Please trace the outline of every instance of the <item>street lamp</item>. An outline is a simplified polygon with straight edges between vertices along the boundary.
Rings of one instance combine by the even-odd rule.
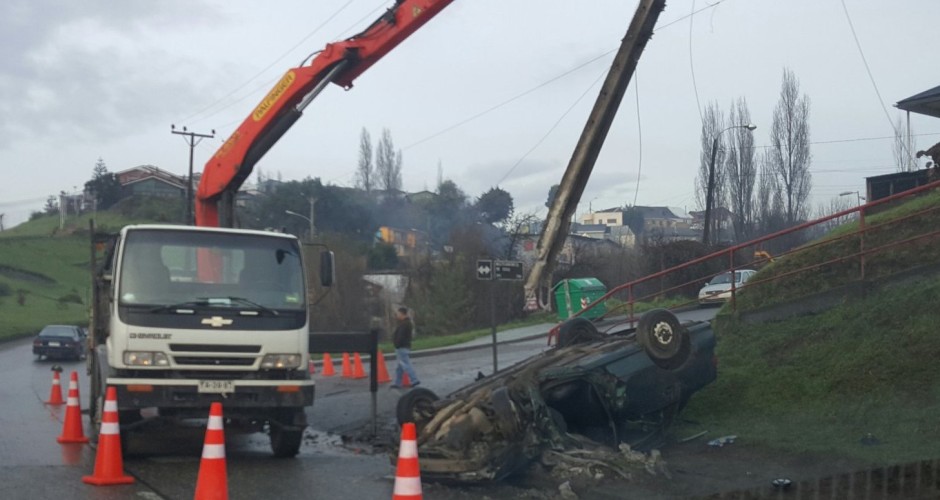
[[[303,219],[307,221],[309,225],[309,237],[312,242],[314,235],[314,223],[313,219],[301,214],[294,212],[290,210],[285,210],[285,214],[298,217]]]
[[[711,158],[709,166],[709,176],[707,186],[703,236],[703,244],[708,245],[709,242],[712,202],[714,187],[715,165],[719,139],[722,133],[737,128],[744,128],[753,132],[757,127],[753,124],[743,124],[730,126],[715,134],[713,141]]]
[[[859,207],[862,203],[862,201],[867,201],[866,197],[861,197],[859,191],[846,191],[839,194],[840,197],[855,194],[857,198],[857,204]]]

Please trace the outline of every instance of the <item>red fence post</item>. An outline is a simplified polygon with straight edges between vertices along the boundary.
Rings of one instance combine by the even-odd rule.
[[[736,311],[736,279],[734,257],[734,252],[732,248],[729,252],[729,264],[731,276],[731,301],[732,311]]]
[[[628,288],[628,303],[629,317],[631,325],[633,327],[634,319],[634,299],[633,286],[631,283]]]
[[[859,230],[860,250],[860,281],[864,282],[865,278],[865,269],[866,265],[865,250],[865,234],[866,230],[865,221],[865,212],[864,207],[860,207],[859,212],[859,224],[860,232]]]

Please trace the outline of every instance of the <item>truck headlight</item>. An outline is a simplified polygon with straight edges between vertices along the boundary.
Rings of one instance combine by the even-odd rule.
[[[125,351],[123,355],[124,364],[130,366],[169,366],[168,358],[164,352],[159,352]]]
[[[295,369],[299,367],[301,362],[301,358],[300,354],[268,354],[263,357],[261,364],[261,369]]]

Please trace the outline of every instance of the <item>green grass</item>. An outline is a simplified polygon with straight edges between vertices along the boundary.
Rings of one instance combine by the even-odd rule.
[[[803,271],[785,278],[752,285],[741,290],[737,298],[737,311],[743,311],[759,308],[773,303],[786,301],[858,281],[861,277],[859,259],[853,258]],[[934,231],[940,226],[940,208],[902,221],[896,220],[924,209],[940,207],[940,192],[932,192],[880,213],[866,217],[866,227],[878,226],[865,234],[864,248],[871,249]],[[858,220],[840,226],[817,242],[813,242],[765,267],[753,278],[752,282],[768,279],[813,265],[852,255],[860,251],[859,235],[845,236],[858,229]],[[871,279],[887,276],[917,266],[940,263],[940,245],[936,245],[936,238],[927,238],[912,244],[892,248],[866,256],[865,277]],[[721,313],[728,313],[727,306]]]
[[[683,297],[667,297],[653,301],[639,302],[634,302],[634,313],[639,314],[653,309],[662,308],[668,309],[688,304],[695,304],[694,300]],[[616,298],[610,298],[605,302],[607,308],[608,314],[628,314],[628,307],[626,303]]]
[[[450,335],[436,336],[420,336],[420,329],[418,337],[413,340],[412,349],[414,351],[446,347],[455,345],[491,335],[491,328],[481,328]],[[535,313],[523,319],[497,326],[497,332],[545,323],[554,323],[557,319],[553,313]],[[380,342],[379,349],[386,353],[394,352],[394,347],[391,342]]]
[[[933,279],[919,285],[894,288],[816,316],[796,318],[785,322],[755,326],[742,324],[731,318],[722,323],[718,342],[719,380],[693,398],[683,418],[699,422],[694,428],[676,429],[681,436],[704,427],[711,437],[736,433],[741,441],[792,452],[810,451],[882,464],[936,458],[940,433],[940,372],[935,361],[940,358],[940,336],[936,328],[936,305],[940,299],[940,283]],[[876,446],[864,446],[858,441],[869,433],[882,442]]]

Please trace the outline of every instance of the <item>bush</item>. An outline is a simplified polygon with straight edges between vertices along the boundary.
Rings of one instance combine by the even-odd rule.
[[[12,289],[9,284],[8,284],[4,282],[0,282],[0,297],[3,297],[12,295]]]

